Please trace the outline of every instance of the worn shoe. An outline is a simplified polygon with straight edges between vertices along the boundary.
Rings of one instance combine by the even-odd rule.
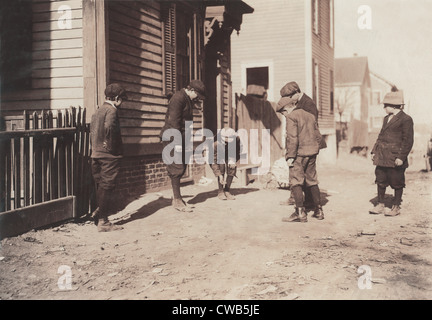
[[[319,207],[316,207],[312,216],[314,218],[315,218],[319,220],[323,220],[324,218],[324,214],[321,206],[317,206]]]
[[[374,208],[369,211],[370,214],[384,214],[385,212],[385,204],[383,203],[378,203]]]
[[[300,222],[305,223],[303,222],[307,222],[307,216],[306,211],[304,207],[300,207],[302,208],[299,208],[299,218]]]
[[[304,207],[300,208],[296,208],[295,211],[290,217],[281,219],[284,222],[307,222],[307,216]]]
[[[98,224],[99,216],[99,207],[98,207],[90,214],[90,218],[89,219],[93,220],[94,224],[96,225]]]
[[[186,204],[182,199],[173,199],[173,200],[172,204],[175,210],[182,212],[192,212],[193,210],[189,207]]]
[[[236,199],[235,196],[234,196],[228,191],[226,191],[225,194],[227,200],[234,200]]]
[[[385,213],[385,216],[396,216],[400,215],[400,211],[401,209],[399,205],[393,205],[391,211]]]
[[[293,213],[292,213],[290,217],[288,217],[282,218],[282,221],[285,222],[298,222],[300,221],[298,212],[297,210]]]
[[[221,200],[227,200],[227,198],[226,194],[222,191],[218,193],[218,198]]]
[[[123,229],[123,227],[113,224],[108,221],[99,221],[98,225],[97,226],[98,232],[107,232],[121,230]]]

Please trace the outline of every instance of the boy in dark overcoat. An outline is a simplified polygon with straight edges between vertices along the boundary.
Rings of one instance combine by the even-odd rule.
[[[403,190],[405,186],[405,171],[408,166],[408,156],[412,148],[414,135],[412,118],[402,110],[404,104],[402,92],[397,91],[386,94],[383,101],[384,107],[387,115],[384,119],[382,128],[375,144],[371,152],[373,163],[376,167],[375,172],[378,195],[378,204],[369,212],[372,214],[380,214],[384,213],[387,216],[396,216],[400,214]],[[384,202],[385,192],[388,185],[394,190],[394,196],[390,213],[385,211],[385,206]]]
[[[126,90],[118,83],[108,84],[105,91],[106,100],[103,105],[98,108],[92,117],[90,127],[90,136],[92,149],[91,158],[91,167],[96,189],[96,197],[98,208],[93,212],[92,216],[97,223],[98,232],[106,232],[124,229],[121,227],[113,224],[107,219],[114,207],[112,201],[116,184],[117,177],[120,171],[120,163],[123,156],[123,147],[118,114],[118,110],[122,104],[127,98]]]
[[[165,124],[161,131],[160,136],[165,147],[172,142],[162,140],[165,131],[170,130],[169,132],[174,133],[181,136],[182,144],[176,145],[175,148],[175,152],[181,159],[181,163],[167,163],[164,158],[164,153],[162,156],[165,163],[168,175],[170,179],[173,193],[173,198],[172,205],[174,209],[183,212],[192,212],[191,208],[187,206],[182,197],[180,186],[180,181],[186,171],[187,165],[185,157],[186,151],[185,134],[187,121],[193,121],[193,108],[199,109],[198,106],[201,101],[205,99],[206,91],[204,83],[199,80],[192,80],[185,88],[181,89],[172,95],[169,102],[165,118]]]

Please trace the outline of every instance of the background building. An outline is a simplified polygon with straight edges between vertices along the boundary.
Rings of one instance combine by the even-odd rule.
[[[233,34],[231,38],[232,48],[232,76],[234,93],[246,95],[248,86],[253,85],[263,86],[267,93],[267,99],[272,102],[277,102],[280,98],[280,90],[288,81],[296,81],[304,92],[315,100],[319,111],[319,122],[321,133],[326,136],[328,148],[320,152],[320,160],[333,162],[336,158],[336,134],[334,120],[334,105],[333,101],[334,89],[334,15],[333,0],[289,0],[282,0],[268,1],[252,0],[247,2],[254,8],[254,14],[245,16],[242,31],[239,35]],[[282,116],[280,120],[283,126],[285,122]],[[286,130],[279,130],[282,135]]]

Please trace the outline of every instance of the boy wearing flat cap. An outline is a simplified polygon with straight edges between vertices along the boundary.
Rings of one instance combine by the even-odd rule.
[[[291,81],[284,85],[280,91],[281,98],[277,106],[276,111],[282,113],[286,118],[288,115],[286,106],[293,105],[298,109],[301,109],[312,114],[317,124],[318,124],[318,110],[314,101],[307,95],[301,91],[299,85],[295,81]],[[314,207],[312,196],[310,188],[304,186],[303,189],[305,197],[304,204],[306,208]],[[295,205],[294,194],[291,192],[290,198],[286,201],[281,202],[281,205]],[[321,141],[320,150],[326,147],[324,139]]]
[[[106,232],[123,229],[122,228],[109,222],[108,217],[112,212],[113,205],[112,201],[113,197],[113,191],[116,185],[116,179],[120,170],[120,162],[123,155],[123,148],[118,115],[118,109],[121,105],[123,101],[127,99],[126,91],[119,83],[114,83],[107,86],[105,90],[106,100],[103,105],[98,108],[92,117],[90,127],[90,136],[92,148],[92,173],[96,187],[96,199],[98,207],[91,216],[97,221],[97,227],[99,232]]]
[[[408,166],[408,156],[412,148],[414,135],[412,118],[403,111],[404,102],[403,95],[401,91],[387,93],[383,101],[384,107],[387,114],[383,121],[383,125],[376,142],[371,152],[373,163],[376,167],[375,172],[378,195],[378,204],[370,211],[370,214],[384,214],[387,216],[396,216],[400,214],[403,190],[405,186],[405,171]],[[384,201],[385,192],[389,185],[394,191],[394,196],[391,211],[386,213]]]
[[[322,138],[316,121],[314,115],[295,105],[293,101],[290,103],[283,102],[287,119],[286,158],[289,168],[289,181],[295,202],[295,212],[289,217],[281,219],[285,222],[307,222],[306,210],[303,197],[303,189],[309,190],[310,192],[314,208],[314,217],[320,220],[324,219],[324,215],[321,204],[320,197],[320,192],[318,184],[316,168],[316,159],[320,149],[320,142]]]
[[[181,134],[182,140],[182,145],[176,145],[174,151],[178,153],[182,160],[181,163],[169,163],[165,162],[168,174],[170,178],[173,192],[173,199],[172,204],[175,209],[182,212],[190,212],[193,210],[185,204],[182,198],[180,190],[180,181],[186,170],[187,166],[185,156],[185,133],[186,121],[193,121],[193,107],[201,110],[200,101],[205,99],[206,91],[204,83],[199,80],[192,80],[186,87],[176,92],[170,99],[165,118],[165,124],[161,131],[160,135],[161,140],[165,131],[171,129],[178,130],[174,132]],[[172,140],[166,141],[163,140],[165,146],[172,142]]]

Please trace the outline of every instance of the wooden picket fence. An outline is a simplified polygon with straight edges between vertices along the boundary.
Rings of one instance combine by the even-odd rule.
[[[39,212],[45,209],[39,204],[52,203],[55,199],[74,198],[73,212],[68,214],[71,218],[85,215],[90,209],[90,199],[93,193],[93,185],[91,176],[89,126],[86,122],[86,110],[82,107],[58,110],[55,117],[52,111],[35,112],[31,113],[24,111],[22,118],[23,128],[15,131],[0,131],[0,213],[35,206]]]

